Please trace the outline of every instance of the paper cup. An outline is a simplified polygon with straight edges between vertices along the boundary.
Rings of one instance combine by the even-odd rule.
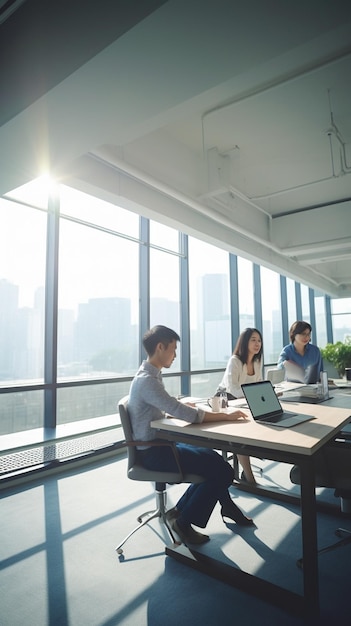
[[[213,412],[220,412],[220,400],[221,400],[219,396],[215,396],[210,399],[210,404]]]

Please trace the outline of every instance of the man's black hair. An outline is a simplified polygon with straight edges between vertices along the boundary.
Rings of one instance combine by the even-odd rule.
[[[149,357],[154,355],[158,343],[162,343],[166,348],[172,341],[180,341],[180,337],[176,332],[169,328],[161,325],[157,325],[145,332],[143,339],[143,345]]]

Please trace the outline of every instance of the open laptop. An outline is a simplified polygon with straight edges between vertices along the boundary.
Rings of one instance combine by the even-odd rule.
[[[286,428],[314,419],[314,416],[291,412],[289,411],[284,411],[270,381],[264,381],[260,382],[242,384],[242,389],[253,417],[255,421],[265,424],[274,425]]]
[[[330,399],[328,383],[328,375],[326,371],[322,371],[320,374],[320,382],[317,384],[304,385],[297,390],[297,394],[292,395],[288,393],[284,395],[283,401],[289,401],[313,404],[318,404],[326,401]]]
[[[319,380],[319,375],[320,373],[318,364],[308,365],[305,370],[300,366],[293,362],[286,361],[284,365],[287,380],[290,381],[303,383],[307,385],[312,384],[316,384]]]

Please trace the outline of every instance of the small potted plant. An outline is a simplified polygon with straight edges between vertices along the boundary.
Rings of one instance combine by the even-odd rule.
[[[321,348],[321,352],[323,359],[330,362],[334,366],[338,373],[340,377],[344,377],[346,368],[351,368],[351,339],[349,338],[344,342],[339,341],[334,344],[329,343],[323,348]]]

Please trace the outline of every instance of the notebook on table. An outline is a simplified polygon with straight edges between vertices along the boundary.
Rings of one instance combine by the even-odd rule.
[[[341,388],[351,388],[351,381],[349,381],[345,379],[333,379],[332,384],[333,385],[336,387]]]
[[[262,381],[262,382],[242,384],[242,389],[253,417],[256,422],[265,424],[274,425],[286,428],[314,419],[314,416],[284,410],[280,403],[278,398],[270,381]]]

